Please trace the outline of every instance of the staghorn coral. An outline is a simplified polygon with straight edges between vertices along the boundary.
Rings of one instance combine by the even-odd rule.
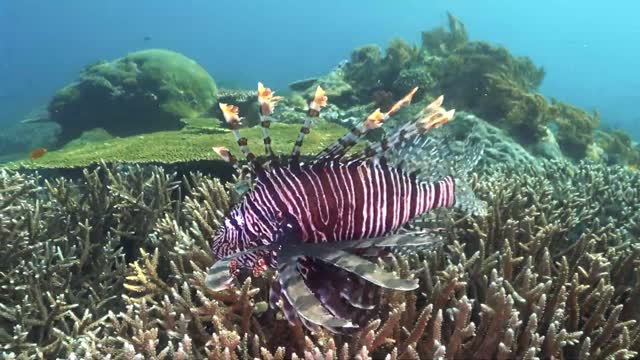
[[[176,188],[171,175],[161,173],[154,169],[147,171],[135,167],[127,171],[103,167],[94,171],[85,171],[81,182],[73,182],[63,179],[45,180],[2,170],[0,176],[0,256],[4,259],[0,265],[0,342],[4,351],[44,356],[69,353],[85,336],[98,336],[103,317],[109,309],[118,308],[122,302],[120,297],[127,257],[134,258],[141,244],[145,243],[158,215],[170,210]]]
[[[339,336],[320,331],[312,334],[290,325],[266,305],[270,274],[244,281],[240,288],[214,293],[204,286],[205,270],[212,262],[207,243],[233,198],[217,180],[195,173],[180,179],[157,168],[103,166],[75,181],[56,179],[43,182],[40,178],[6,171],[0,172],[0,251],[5,260],[0,266],[0,342],[4,358],[50,357],[135,359],[139,358],[280,359],[329,359],[534,358],[632,358],[640,348],[637,304],[640,286],[637,238],[640,234],[640,175],[620,168],[583,163],[576,167],[561,163],[547,163],[542,168],[489,165],[471,182],[478,195],[490,205],[486,214],[473,217],[447,211],[424,218],[423,222],[448,228],[446,245],[435,251],[399,256],[388,265],[402,276],[420,278],[420,290],[408,293],[384,293],[381,317],[353,336]]]

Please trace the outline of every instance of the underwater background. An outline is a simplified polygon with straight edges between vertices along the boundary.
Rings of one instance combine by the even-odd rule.
[[[446,11],[450,11],[463,19],[472,39],[480,39],[505,46],[516,55],[528,55],[537,64],[544,67],[547,75],[540,88],[541,93],[589,109],[598,108],[605,124],[623,128],[639,140],[637,104],[639,100],[640,76],[637,70],[637,60],[640,55],[640,24],[636,18],[640,5],[632,0],[594,1],[524,1],[492,0],[481,3],[472,0],[394,1],[270,1],[196,0],[178,3],[169,1],[113,1],[93,3],[75,0],[58,3],[34,0],[1,2],[0,11],[0,124],[16,121],[35,106],[46,101],[55,90],[72,80],[84,65],[102,59],[111,59],[132,51],[152,47],[167,48],[183,53],[197,61],[218,80],[237,86],[252,87],[258,79],[280,90],[294,80],[321,74],[348,57],[351,49],[364,44],[375,43],[383,46],[395,36],[418,43],[420,30],[446,24]]]
[[[630,1],[321,1],[66,1],[0,1],[0,359],[185,359],[264,360],[547,359],[634,359],[640,352],[640,133],[638,126],[640,26],[636,19],[640,4]]]

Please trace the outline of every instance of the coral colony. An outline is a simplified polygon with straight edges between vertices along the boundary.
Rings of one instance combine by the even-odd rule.
[[[324,76],[296,81],[289,96],[279,97],[261,83],[256,90],[220,89],[203,68],[184,56],[164,50],[147,50],[88,66],[73,83],[57,92],[46,110],[1,135],[0,206],[0,359],[319,359],[635,359],[640,351],[640,171],[640,150],[623,131],[596,130],[600,116],[536,93],[545,72],[525,57],[514,57],[507,49],[468,39],[464,25],[450,14],[449,27],[424,32],[419,46],[396,39],[383,51],[371,44],[352,51],[351,59]],[[39,130],[28,138],[18,135]]]

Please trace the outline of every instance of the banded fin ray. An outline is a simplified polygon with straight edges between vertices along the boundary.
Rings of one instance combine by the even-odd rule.
[[[374,238],[357,240],[353,240],[331,243],[331,248],[336,249],[356,249],[376,247],[379,248],[392,247],[426,247],[438,245],[442,240],[436,231],[416,231],[390,235]]]
[[[339,249],[330,248],[325,245],[307,244],[300,244],[299,247],[302,253],[310,257],[318,259],[334,265],[344,270],[355,274],[367,281],[384,288],[396,290],[406,291],[415,290],[418,286],[417,281],[412,280],[402,279],[372,262],[361,257]]]
[[[296,245],[284,246],[283,247],[278,257],[278,263],[279,279],[282,292],[286,299],[294,308],[302,318],[314,324],[329,328],[352,328],[357,326],[347,320],[335,316],[328,311],[306,285],[303,277],[298,270],[298,259],[304,255],[300,250],[302,249]]]
[[[356,145],[369,131],[381,127],[384,122],[402,108],[410,103],[418,88],[414,87],[410,92],[397,102],[385,113],[381,112],[379,108],[369,115],[364,121],[359,123],[354,126],[344,135],[316,155],[314,159],[314,163],[323,163],[342,159],[352,147]]]

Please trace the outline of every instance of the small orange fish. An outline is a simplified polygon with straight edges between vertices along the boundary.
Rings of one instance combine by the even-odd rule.
[[[29,157],[32,161],[37,159],[43,156],[47,153],[48,150],[44,148],[40,148],[36,149],[31,152]]]

